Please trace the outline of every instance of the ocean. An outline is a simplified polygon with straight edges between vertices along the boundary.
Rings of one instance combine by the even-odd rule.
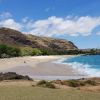
[[[66,64],[71,65],[73,69],[78,71],[80,74],[85,75],[91,77],[100,77],[100,55],[84,55],[75,57],[68,58],[63,60],[62,63]]]

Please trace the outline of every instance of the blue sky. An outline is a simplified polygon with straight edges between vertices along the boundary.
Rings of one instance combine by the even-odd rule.
[[[100,0],[0,0],[0,27],[7,27],[19,30],[25,33],[25,34],[30,33],[34,35],[47,36],[59,38],[63,38],[74,42],[79,48],[100,48]]]

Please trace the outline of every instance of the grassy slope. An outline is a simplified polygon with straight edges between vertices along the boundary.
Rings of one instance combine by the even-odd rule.
[[[73,90],[72,88],[72,90],[56,89],[41,88],[39,87],[19,86],[20,87],[16,86],[0,86],[0,100],[100,100],[100,94],[87,92],[81,92],[77,90]]]

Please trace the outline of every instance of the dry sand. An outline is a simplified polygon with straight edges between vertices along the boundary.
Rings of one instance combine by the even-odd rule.
[[[72,57],[74,56],[70,56],[66,55],[68,56],[39,56],[29,57],[31,56],[26,57],[22,57],[10,58],[0,59],[0,72],[16,72],[17,74],[26,75],[27,75],[34,79],[46,79],[50,80],[57,79],[63,79],[76,78],[80,78],[84,76],[82,75],[81,75],[70,66],[64,64],[54,63],[54,61],[56,61],[62,58],[67,58]]]

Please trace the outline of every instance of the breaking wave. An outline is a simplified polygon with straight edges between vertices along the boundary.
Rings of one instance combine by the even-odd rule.
[[[100,77],[100,55],[90,55],[86,56],[81,56],[69,58],[64,59],[66,58],[57,61],[57,63],[64,64],[66,64],[70,66],[76,71],[80,74],[83,75],[90,77]]]

